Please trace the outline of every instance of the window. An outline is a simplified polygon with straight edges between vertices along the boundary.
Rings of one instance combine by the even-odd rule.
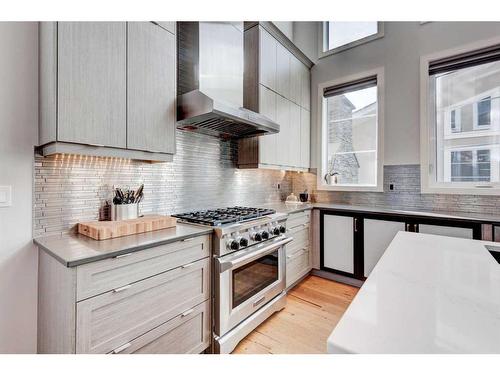
[[[383,24],[380,22],[335,22],[330,21],[326,22],[323,22],[322,43],[322,53],[320,57],[339,52],[346,49],[351,48],[357,45],[365,43],[383,36]]]
[[[421,125],[422,191],[430,193],[445,192],[460,194],[500,194],[500,154],[500,46],[492,46],[450,55],[422,58],[422,74],[426,75],[422,90],[426,112],[422,117],[423,121]]]
[[[323,108],[322,125],[322,169],[318,180],[320,188],[328,190],[378,191],[382,190],[382,160],[380,143],[381,115],[381,96],[380,88],[383,81],[382,70],[378,70],[358,76],[349,77],[345,81],[333,82],[322,85],[321,98]]]

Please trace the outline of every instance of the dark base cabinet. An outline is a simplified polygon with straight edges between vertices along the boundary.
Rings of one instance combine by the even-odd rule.
[[[392,240],[399,231],[417,232],[455,237],[475,239],[481,239],[481,222],[476,222],[456,219],[409,216],[401,214],[369,213],[344,210],[320,210],[320,269],[340,275],[362,280],[366,279]]]

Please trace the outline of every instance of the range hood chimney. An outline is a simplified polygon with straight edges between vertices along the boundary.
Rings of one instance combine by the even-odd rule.
[[[243,107],[244,40],[243,31],[243,22],[179,22],[177,31],[178,35],[178,63],[177,72],[178,76],[177,123],[178,128],[202,133],[226,139],[251,137],[275,133],[279,132],[279,125],[266,117]]]

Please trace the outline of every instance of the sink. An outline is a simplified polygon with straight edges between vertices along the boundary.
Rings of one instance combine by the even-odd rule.
[[[500,246],[496,246],[486,245],[485,246],[490,253],[496,261],[500,264]]]

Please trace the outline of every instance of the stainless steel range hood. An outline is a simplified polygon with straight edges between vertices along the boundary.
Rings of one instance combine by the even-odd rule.
[[[177,127],[186,130],[194,131],[226,139],[251,137],[279,132],[279,125],[261,114],[243,108],[243,85],[244,51],[243,22],[179,22],[177,31],[178,35],[178,76]]]

